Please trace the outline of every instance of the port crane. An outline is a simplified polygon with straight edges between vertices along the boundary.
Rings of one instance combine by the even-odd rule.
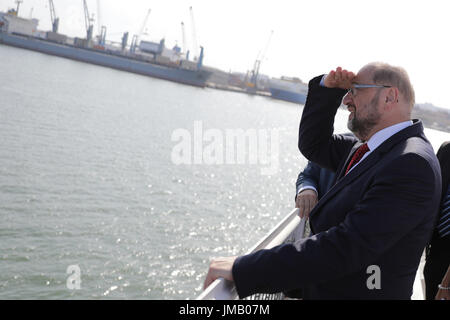
[[[247,86],[251,88],[257,89],[257,82],[259,74],[261,63],[264,59],[271,40],[273,33],[273,29],[270,34],[269,38],[263,51],[258,53],[257,57],[254,64],[253,68],[251,72],[250,82],[247,83]]]
[[[54,4],[52,0],[49,0],[49,5],[51,18],[52,26],[52,32],[57,33],[58,31],[59,23],[59,19],[56,15]]]
[[[100,0],[97,0],[97,17],[98,37],[97,35],[98,40],[98,44],[101,46],[105,46],[106,42],[106,34],[107,30],[106,26],[102,25],[101,24],[101,15]]]
[[[182,40],[182,52],[185,53],[186,59],[187,60],[189,60],[189,50],[187,50],[186,38],[184,22],[181,22]]]
[[[84,8],[85,23],[87,35],[86,39],[88,41],[92,40],[93,32],[93,26],[92,21],[93,23],[93,18],[90,17],[86,0],[83,0]]]
[[[151,9],[149,9],[145,17],[142,25],[140,29],[138,34],[133,36],[131,45],[130,50],[131,52],[135,52],[135,50],[138,44],[140,38],[144,32],[145,28],[147,24],[148,19],[151,12]]]

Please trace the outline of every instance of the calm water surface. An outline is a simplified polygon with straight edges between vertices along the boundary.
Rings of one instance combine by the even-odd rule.
[[[302,106],[234,93],[195,88],[0,45],[0,299],[193,299],[200,293],[210,259],[216,256],[242,254],[266,233],[292,209],[297,175],[307,162],[297,150],[297,135]],[[274,175],[263,175],[261,169],[268,166],[248,163],[215,165],[199,164],[174,164],[170,156],[176,143],[171,138],[176,129],[185,129],[193,134],[196,121],[201,121],[204,130],[217,129],[221,132],[231,129],[279,130],[279,168]],[[70,290],[67,285],[67,267],[77,265],[81,275],[80,290]],[[336,131],[345,132],[347,113],[339,111]],[[437,145],[450,135],[430,130]]]

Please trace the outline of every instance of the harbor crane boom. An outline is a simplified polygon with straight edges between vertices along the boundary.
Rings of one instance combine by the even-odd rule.
[[[59,18],[57,18],[53,1],[51,0],[49,0],[49,5],[51,18],[52,26],[52,32],[56,33],[58,32],[59,22]]]
[[[270,44],[273,33],[273,29],[271,32],[268,40],[265,47],[259,60],[262,61],[263,61],[267,52],[269,45]]]
[[[186,40],[186,36],[185,31],[184,22],[181,22],[182,39],[182,52],[186,54],[186,56],[188,56],[187,49]]]
[[[16,0],[15,3],[17,4],[16,15],[17,17],[19,13],[20,4],[24,1],[20,0]]]
[[[259,74],[260,67],[262,62],[264,59],[271,40],[273,34],[273,30],[272,30],[266,45],[262,52],[260,51],[255,61],[250,82],[256,89],[257,86],[257,82]]]
[[[103,30],[102,32],[103,26],[100,24],[102,23],[101,19],[101,15],[100,0],[97,0],[97,21],[98,33],[101,34],[102,34]]]
[[[147,24],[148,19],[151,12],[151,9],[148,10],[142,25],[139,31],[138,38],[139,39],[142,35],[144,32],[145,28]]]
[[[198,60],[197,59],[198,54],[197,41],[197,37],[195,24],[193,10],[191,5],[190,10],[190,12],[192,28],[192,40],[194,57],[194,61]]]

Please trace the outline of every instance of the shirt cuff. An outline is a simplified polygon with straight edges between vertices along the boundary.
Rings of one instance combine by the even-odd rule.
[[[301,188],[300,188],[297,193],[297,195],[303,191],[306,190],[314,190],[318,196],[318,192],[316,188],[312,186],[306,186]]]
[[[320,86],[325,87],[324,82],[326,75],[323,75],[323,76],[320,82]]]

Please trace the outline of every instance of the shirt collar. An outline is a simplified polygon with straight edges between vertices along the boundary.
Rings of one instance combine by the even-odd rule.
[[[402,122],[401,122],[391,126],[385,128],[375,133],[367,142],[367,144],[371,152],[372,151],[376,149],[376,148],[389,138],[400,131],[412,125],[414,123],[410,120]]]

